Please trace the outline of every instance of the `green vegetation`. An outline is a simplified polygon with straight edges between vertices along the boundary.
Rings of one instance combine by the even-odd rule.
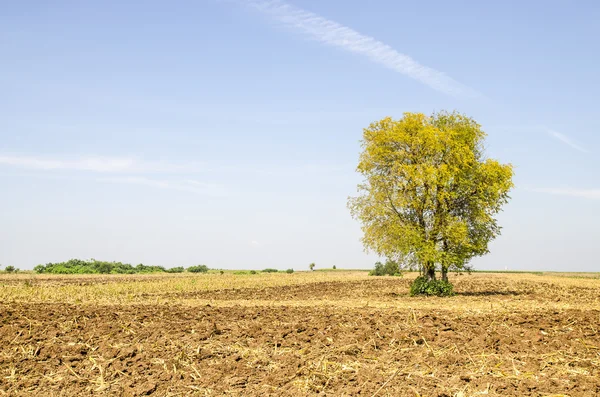
[[[193,273],[206,273],[210,270],[209,269],[206,265],[198,265],[196,266],[191,266],[187,268],[187,271]]]
[[[5,271],[8,273],[16,272],[19,270],[17,269],[13,266],[11,265],[9,265],[5,267]]]
[[[315,263],[311,263],[310,265],[309,263],[309,269],[312,271],[314,271],[315,265]]]
[[[288,269],[287,268],[286,273],[290,274],[294,273],[294,271],[291,267],[290,269]]]
[[[336,270],[337,269],[335,265],[333,265],[333,270]]]
[[[233,271],[233,274],[236,275],[253,275],[258,273],[254,270],[246,271],[248,270],[240,270],[236,271]]]
[[[271,268],[267,268],[261,271],[264,273],[276,273],[279,271],[276,269]]]
[[[130,264],[126,264],[119,262],[111,262],[99,261],[92,259],[88,261],[76,259],[72,259],[68,261],[57,263],[49,263],[45,265],[38,265],[33,269],[36,273],[59,274],[130,274],[143,273],[166,272],[165,268],[161,266],[148,266],[141,264],[134,266]]]
[[[454,295],[453,286],[450,282],[443,280],[430,280],[425,276],[418,276],[411,285],[410,290],[410,295],[413,296],[419,295],[436,296],[450,296]]]
[[[512,180],[513,172],[512,166],[486,157],[484,153],[485,133],[473,119],[457,113],[440,112],[429,116],[419,113],[406,113],[399,121],[388,117],[373,123],[364,130],[360,159],[357,169],[365,179],[358,187],[360,195],[349,199],[348,205],[352,215],[362,223],[364,247],[382,256],[396,259],[405,268],[420,269],[428,281],[436,281],[436,270],[441,272],[442,280],[448,281],[448,270],[464,270],[472,258],[488,253],[488,243],[500,234],[500,228],[495,217],[509,198],[508,193],[513,186]]]
[[[49,263],[45,265],[36,265],[33,270],[37,273],[42,274],[130,274],[159,273],[163,272],[168,273],[182,273],[187,270],[181,266],[168,269],[162,266],[149,266],[141,264],[134,266],[130,264],[118,262],[109,262],[92,259],[88,261],[77,259],[72,259],[68,261],[56,263]],[[187,269],[188,272],[197,273],[205,273],[209,270],[207,266],[203,265],[192,266]]]
[[[379,261],[375,263],[374,269],[369,272],[369,276],[387,276],[385,275],[394,276],[402,276],[399,264],[397,262],[388,259],[384,265]]]

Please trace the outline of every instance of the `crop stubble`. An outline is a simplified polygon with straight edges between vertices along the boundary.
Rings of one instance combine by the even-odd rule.
[[[406,294],[410,279],[366,277],[363,272],[337,272],[328,274],[226,275],[142,277],[6,277],[1,278],[0,331],[0,394],[17,395],[257,395],[477,396],[482,395],[547,396],[555,395],[582,396],[600,395],[600,280],[517,274],[481,274],[453,276],[458,295],[451,298],[411,298]]]

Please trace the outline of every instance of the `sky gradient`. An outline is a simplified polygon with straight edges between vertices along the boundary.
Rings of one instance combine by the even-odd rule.
[[[3,2],[0,22],[0,264],[29,269],[40,263],[86,258],[168,266],[206,264],[210,267],[260,269],[268,267],[306,269],[312,261],[319,267],[370,268],[377,258],[362,251],[360,226],[346,208],[347,197],[356,194],[358,154],[363,127],[386,116],[400,118],[403,112],[459,111],[476,119],[488,134],[486,155],[515,165],[515,188],[499,219],[504,232],[490,247],[492,253],[473,262],[478,269],[600,271],[595,245],[600,235],[596,223],[600,216],[600,179],[598,98],[600,55],[600,5],[594,1],[418,2],[205,0],[201,1],[89,2]]]

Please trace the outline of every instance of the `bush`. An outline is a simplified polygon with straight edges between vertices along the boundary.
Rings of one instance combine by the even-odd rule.
[[[193,273],[207,273],[209,269],[208,268],[206,265],[198,265],[196,266],[191,266],[187,268],[187,271]]]
[[[286,272],[286,273],[290,274],[294,273],[294,270],[290,268],[291,269],[287,269]]]
[[[263,270],[262,271],[262,272],[267,273],[276,273],[279,271],[276,269],[271,268],[267,268]]]
[[[250,274],[256,274],[258,273],[254,270],[252,270],[251,269]]]
[[[135,272],[140,273],[147,273],[162,272],[166,272],[166,269],[162,266],[147,266],[142,264],[138,264],[135,268]]]
[[[9,265],[5,267],[5,271],[9,273],[15,272],[15,270],[16,270],[14,266],[10,265]]]
[[[369,275],[374,276],[383,276],[387,275],[394,276],[402,276],[399,266],[397,262],[391,260],[387,260],[385,264],[380,262],[376,262],[373,270],[369,272]]]
[[[98,261],[94,259],[87,261],[76,259],[72,259],[68,261],[57,263],[49,263],[45,265],[38,265],[33,268],[36,273],[65,274],[126,274],[143,273],[164,272],[165,268],[161,266],[147,266],[140,264],[134,267],[130,264],[118,262],[114,262]]]
[[[333,265],[333,270],[336,270],[337,269],[335,265]]]
[[[102,262],[97,266],[97,270],[98,272],[103,274],[107,274],[111,273],[112,268],[111,264],[104,262]]]
[[[453,290],[453,286],[450,282],[441,280],[429,281],[424,276],[420,276],[415,279],[411,285],[410,290],[410,295],[413,296],[419,295],[436,296],[452,296],[455,294]]]
[[[184,272],[184,268],[180,266],[179,267],[175,267],[168,269],[166,269],[166,272],[171,273],[182,273]]]

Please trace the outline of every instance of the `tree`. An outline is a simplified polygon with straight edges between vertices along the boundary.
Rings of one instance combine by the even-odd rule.
[[[483,143],[486,135],[473,119],[458,113],[439,112],[429,116],[419,113],[405,113],[401,119],[384,118],[364,129],[361,154],[357,171],[363,175],[365,181],[358,185],[359,196],[349,198],[348,205],[352,215],[362,223],[363,236],[362,240],[366,250],[397,261],[405,268],[419,268],[428,281],[436,280],[436,268],[441,271],[443,280],[447,280],[448,269],[463,269],[473,257],[487,254],[489,242],[501,233],[495,216],[509,199],[508,193],[512,187],[513,167],[485,157]]]
[[[398,263],[392,260],[388,260],[384,263],[379,262],[381,261],[376,262],[373,270],[369,272],[369,276],[387,276],[385,275],[394,276],[401,276],[400,268]]]
[[[193,273],[206,273],[210,270],[209,269],[206,265],[198,265],[196,266],[191,266],[187,268],[187,271]]]
[[[314,271],[315,265],[315,263],[311,263],[309,266],[309,269],[312,271]]]
[[[11,265],[9,265],[5,267],[5,271],[9,273],[15,272],[15,267]]]

